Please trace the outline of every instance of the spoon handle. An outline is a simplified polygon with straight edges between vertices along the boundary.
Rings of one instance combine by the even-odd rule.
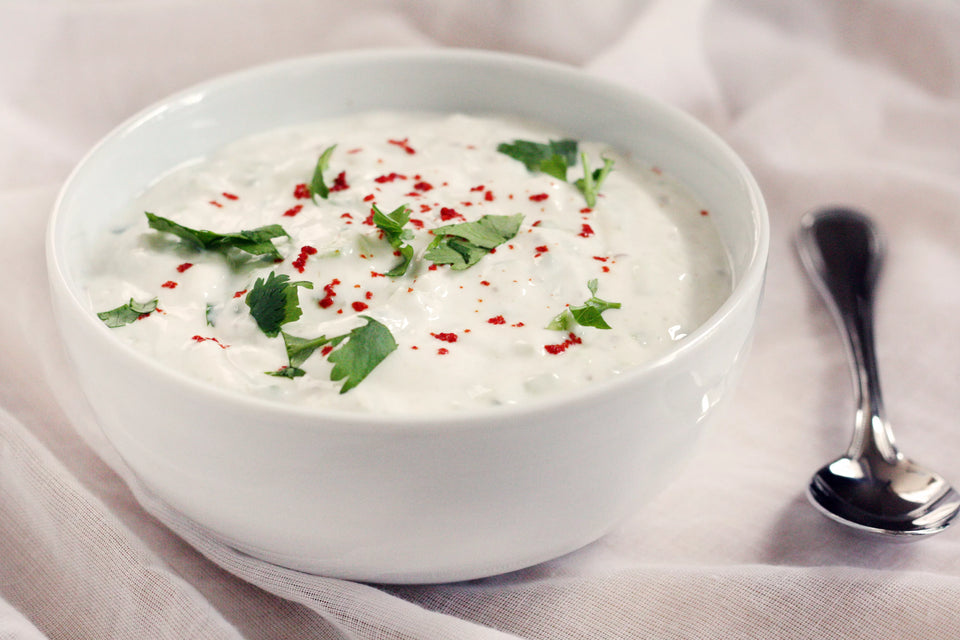
[[[834,316],[842,332],[852,367],[857,406],[854,436],[848,451],[849,456],[856,457],[875,452],[891,463],[900,457],[889,425],[885,418],[875,349],[873,311],[874,295],[883,260],[884,244],[877,228],[869,218],[853,209],[829,208],[808,214],[802,219],[798,242],[802,262]]]

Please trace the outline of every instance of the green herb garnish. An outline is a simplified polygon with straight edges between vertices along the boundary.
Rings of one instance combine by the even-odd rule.
[[[366,321],[365,325],[356,328],[345,334],[331,338],[323,336],[312,339],[301,338],[282,332],[289,364],[275,371],[265,372],[270,375],[292,379],[305,375],[302,365],[317,349],[326,346],[339,347],[328,354],[328,360],[334,365],[329,377],[333,381],[345,380],[340,390],[341,395],[356,386],[398,346],[388,328],[379,322],[367,316],[360,316]]]
[[[601,329],[612,329],[602,316],[602,313],[609,309],[618,309],[622,307],[620,303],[604,301],[596,296],[598,285],[597,279],[592,279],[586,284],[592,296],[582,305],[567,307],[564,311],[553,318],[546,328],[551,330],[566,331],[570,330],[574,324]]]
[[[402,276],[407,270],[412,260],[414,252],[413,246],[405,243],[413,237],[413,233],[408,229],[402,228],[409,220],[409,210],[404,204],[388,214],[383,214],[375,204],[372,206],[373,212],[373,222],[382,232],[392,248],[400,253],[400,262],[385,274],[392,277]]]
[[[300,338],[282,331],[280,333],[283,338],[288,359],[288,365],[276,371],[268,371],[267,374],[280,377],[294,378],[304,376],[305,372],[300,366],[319,348],[329,344],[337,344],[347,336],[329,339],[324,336],[312,339]]]
[[[545,173],[561,180],[566,181],[567,168],[576,163],[578,144],[577,140],[565,139],[543,143],[517,139],[512,143],[502,143],[498,145],[497,150],[523,163],[529,171]]]
[[[330,191],[323,178],[323,172],[329,168],[329,162],[336,145],[332,145],[324,150],[319,157],[309,186],[311,196],[315,202],[317,196],[324,199],[328,198]]]
[[[341,395],[356,386],[398,346],[391,333],[386,326],[367,316],[360,316],[367,321],[365,325],[354,329],[345,336],[347,342],[335,350],[327,357],[334,365],[329,378],[334,381],[345,380],[340,390]]]
[[[245,298],[251,314],[262,331],[269,337],[276,337],[280,330],[281,325],[294,321],[300,318],[302,314],[299,304],[297,288],[301,286],[310,289],[314,288],[311,282],[306,281],[290,282],[287,275],[271,272],[266,279],[258,278]]]
[[[544,173],[567,182],[567,168],[577,163],[578,141],[569,139],[561,140],[542,143],[525,140],[516,140],[512,143],[500,143],[496,150],[524,163],[529,171]],[[580,153],[579,157],[583,170],[584,176],[573,183],[584,196],[588,206],[595,207],[601,185],[613,167],[614,161],[603,157],[603,167],[590,171],[585,153]]]
[[[522,213],[510,216],[502,215],[486,215],[475,221],[443,226],[432,230],[436,237],[428,246],[423,257],[437,264],[450,264],[453,270],[464,270],[475,264],[497,246],[516,236],[523,219]]]
[[[211,327],[215,326],[216,306],[211,303],[207,303],[205,307],[205,321],[206,325]]]
[[[283,259],[272,240],[279,237],[289,237],[286,231],[278,224],[268,225],[249,230],[223,234],[205,230],[197,230],[186,227],[166,218],[145,211],[149,227],[158,231],[173,234],[199,250],[212,250],[224,252],[235,249],[257,256],[265,255],[278,259]]]
[[[146,302],[140,303],[131,298],[129,302],[109,311],[100,312],[96,315],[110,328],[117,328],[133,322],[153,312],[157,309],[158,299],[156,298]]]
[[[575,186],[582,192],[589,207],[594,207],[602,184],[612,169],[615,162],[611,159],[603,157],[603,167],[590,171],[585,152],[581,156],[581,162],[583,169],[584,177],[575,181]]]

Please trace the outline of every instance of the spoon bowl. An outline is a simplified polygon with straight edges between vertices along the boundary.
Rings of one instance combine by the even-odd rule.
[[[803,264],[841,329],[850,360],[857,400],[857,409],[853,439],[845,455],[819,469],[810,482],[808,495],[813,505],[829,518],[863,532],[904,540],[915,539],[942,531],[955,519],[960,509],[960,496],[943,477],[910,461],[897,448],[891,427],[885,418],[874,343],[873,316],[874,294],[883,258],[884,244],[877,228],[871,220],[857,211],[841,208],[830,208],[806,215],[801,222],[798,247]]]
[[[960,509],[960,495],[939,475],[921,467],[901,456],[894,464],[883,463],[871,467],[866,459],[843,456],[823,467],[815,473],[809,485],[808,494],[814,506],[828,517],[864,532],[903,539],[910,539],[939,532],[946,528],[955,517]]]

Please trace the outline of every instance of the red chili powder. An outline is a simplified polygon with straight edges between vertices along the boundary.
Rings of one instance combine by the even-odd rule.
[[[557,344],[545,345],[544,348],[548,353],[555,355],[562,353],[567,350],[570,346],[582,343],[582,339],[575,335],[574,333],[570,332],[567,338],[564,342]]]
[[[389,139],[388,142],[393,145],[401,147],[407,154],[411,155],[416,153],[415,149],[414,149],[409,145],[408,138],[403,138],[402,140],[398,139]]]
[[[297,269],[300,274],[304,272],[306,263],[309,256],[317,253],[317,249],[311,246],[307,245],[302,247],[298,256],[292,263],[293,267]]]

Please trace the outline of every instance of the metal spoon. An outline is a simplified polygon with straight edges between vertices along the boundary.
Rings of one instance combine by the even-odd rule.
[[[854,436],[846,454],[815,472],[808,489],[808,494],[814,506],[829,518],[862,531],[906,540],[940,532],[952,522],[960,509],[960,496],[940,475],[918,466],[903,456],[895,445],[893,433],[884,413],[874,343],[873,311],[874,293],[882,262],[883,242],[874,224],[863,214],[844,208],[832,208],[805,215],[801,223],[798,246],[802,262],[834,316],[843,334],[852,366],[857,405]]]

